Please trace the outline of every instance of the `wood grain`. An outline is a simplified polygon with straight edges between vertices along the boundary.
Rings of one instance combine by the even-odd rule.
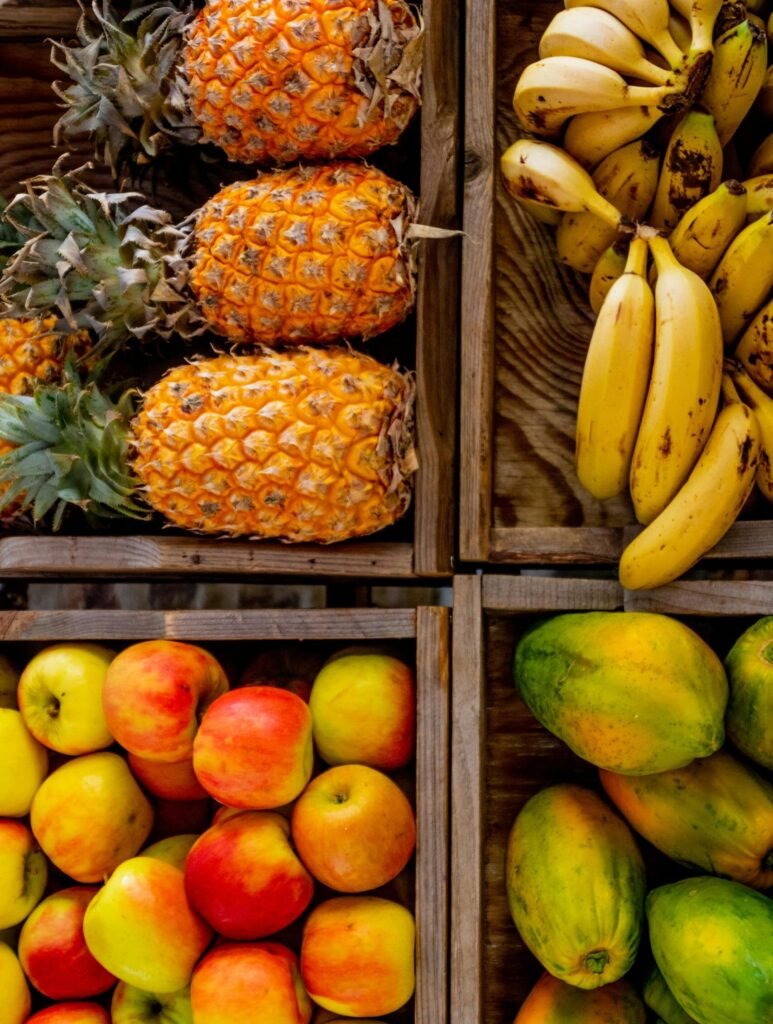
[[[613,610],[624,607],[624,590],[618,583],[609,580],[570,579],[554,577],[540,577],[497,575],[483,576],[482,591],[482,607],[487,611],[507,611],[516,608],[523,612],[543,613],[549,611],[559,611],[569,607],[581,608],[589,610]]]
[[[68,3],[57,0],[36,0],[32,3],[27,0],[3,0],[0,4],[0,38],[7,37],[16,38],[25,37],[72,36],[79,16],[79,7],[75,2]]]
[[[629,611],[655,611],[672,615],[695,615],[717,617],[752,615],[757,617],[773,614],[773,580],[716,580],[682,581],[650,591],[633,592],[627,591],[625,597],[625,609]]]
[[[448,980],[449,782],[450,615],[449,609],[421,607],[417,609],[417,656],[416,673],[419,710],[417,744],[416,782],[417,800],[416,909],[417,928],[415,1024],[438,1024],[447,1020]]]

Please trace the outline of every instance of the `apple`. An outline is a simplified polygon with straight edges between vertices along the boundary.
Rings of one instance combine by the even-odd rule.
[[[181,834],[162,839],[145,848],[138,856],[151,857],[172,865],[182,872],[184,868],[190,850],[199,837],[198,834]]]
[[[104,1008],[93,1002],[75,1002],[59,1003],[39,1011],[28,1018],[25,1024],[111,1024],[109,1014]]]
[[[161,798],[178,801],[186,801],[207,799],[208,795],[196,778],[191,758],[176,762],[165,762],[150,760],[128,753],[128,762],[133,774],[149,793]]]
[[[17,696],[17,690],[19,677],[19,673],[4,655],[0,655],[0,708],[6,708],[17,709],[18,705]]]
[[[153,821],[152,808],[131,774],[125,761],[116,754],[104,752],[74,758],[55,770],[42,784],[33,798],[31,813],[32,829],[44,852],[61,871],[76,881],[84,883],[99,882],[127,858],[133,856],[141,847],[150,832]]]
[[[404,766],[412,759],[415,746],[415,716],[416,696],[414,675],[409,666],[389,655],[352,653],[335,658],[327,663],[315,679],[309,703],[313,721],[314,741],[323,760],[332,765],[358,763],[388,771]]]
[[[32,911],[22,927],[19,942],[19,958],[25,973],[36,989],[49,999],[62,1000],[82,999],[103,993],[114,985],[116,979],[97,962],[87,948],[83,934],[83,920],[86,909],[98,889],[94,887],[78,886],[61,890],[47,897]]]
[[[19,707],[27,727],[37,740],[51,749],[67,755],[79,755],[93,752],[109,746],[114,742],[103,711],[103,684],[109,666],[116,652],[95,644],[78,644],[59,644],[45,649],[32,658],[23,671],[18,686]]]
[[[348,1017],[369,1017],[389,1014],[403,1006],[412,997],[415,986],[414,962],[415,928],[413,917],[407,909],[394,902],[373,896],[350,896],[335,898],[322,903],[311,912],[304,927],[301,952],[301,975],[311,999],[324,1008]]]
[[[293,840],[303,863],[319,882],[340,892],[358,893],[385,885],[399,874],[407,864],[415,848],[416,832],[414,813],[409,800],[394,782],[381,772],[363,765],[346,765],[332,768],[313,779],[294,805],[292,817]]]
[[[46,860],[29,828],[21,822],[14,819],[0,819],[0,928],[9,928],[21,922],[41,900],[46,885],[48,873]]]
[[[164,762],[179,762],[191,758],[193,741],[200,720],[212,702],[228,690],[228,680],[222,667],[212,655],[198,646],[169,640],[152,640],[132,645],[120,653],[113,661],[107,674],[103,694],[104,709],[111,730],[117,741],[131,753],[141,758]]]
[[[212,931],[191,906],[185,892],[183,874],[177,867],[152,857],[140,856],[124,861],[113,873],[91,902],[84,917],[84,933],[89,950],[100,963],[120,980],[144,990],[162,993],[178,992],[189,984],[192,970],[211,940]]]
[[[19,711],[7,708],[0,708],[0,817],[20,817],[28,815],[32,798],[48,772],[48,754],[46,748],[35,739],[27,728]]]
[[[252,687],[234,690],[218,698],[206,712],[194,743],[194,769],[201,784],[218,801],[232,807],[257,810],[277,808],[295,799],[305,787],[311,776],[313,764],[313,747],[309,707],[295,694],[273,687]]]
[[[295,953],[279,943],[222,943],[209,952],[195,969],[191,985],[191,999],[195,1024],[309,1024],[312,1014],[312,1005],[302,983]]]
[[[241,813],[211,827],[197,840],[188,857],[185,868],[185,888],[191,903],[219,934],[229,939],[242,940],[262,938],[285,928],[305,911],[313,896],[314,882],[291,848],[289,823],[280,814],[264,811]]]
[[[161,993],[147,992],[120,981],[115,990],[111,1005],[111,1024],[193,1024],[189,987],[173,993]]]
[[[31,999],[29,989],[23,971],[15,954],[11,948],[0,942],[0,993],[2,997],[0,1004],[0,1024],[22,1024],[26,1021],[31,1009]]]

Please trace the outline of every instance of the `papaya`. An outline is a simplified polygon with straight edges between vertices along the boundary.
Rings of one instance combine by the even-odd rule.
[[[751,759],[769,769],[773,769],[773,615],[760,619],[742,634],[731,649],[725,663],[729,678],[730,690],[726,721],[727,734],[735,746]]]
[[[730,878],[761,890],[773,887],[773,786],[727,752],[719,751],[708,758],[695,760],[688,766],[656,775],[629,777],[601,770],[600,779],[606,794],[631,826],[658,849],[671,858],[698,870]]]
[[[645,1004],[658,1015],[658,1019],[667,1024],[697,1024],[680,1006],[669,989],[659,969],[655,965],[646,982],[643,992]]]
[[[593,990],[584,990],[565,983],[545,973],[530,992],[515,1019],[514,1024],[646,1024],[646,1011],[643,1003],[631,984],[624,979]]]
[[[764,895],[738,883],[714,877],[703,876],[688,879],[652,890],[647,898],[646,907],[653,955],[668,987],[679,1004],[699,1024],[773,1024],[773,902]]]
[[[721,661],[706,643],[680,621],[655,613],[591,612],[559,615],[534,626],[518,643],[515,658],[515,679],[522,698],[539,722],[580,756],[596,766],[627,775],[644,775],[675,769],[716,751],[723,743],[728,684]]]
[[[508,841],[506,864],[506,886],[510,912],[525,944],[550,974],[567,983],[583,989],[593,989],[618,980],[628,971],[636,956],[642,927],[645,874],[642,859],[631,830],[595,792],[578,786],[565,784],[546,788],[527,801],[514,822]]]

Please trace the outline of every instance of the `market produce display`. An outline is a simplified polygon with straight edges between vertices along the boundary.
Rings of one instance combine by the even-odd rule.
[[[363,762],[391,756],[392,768],[408,766],[414,756],[416,692],[410,666],[383,652],[343,651],[323,665],[324,657],[267,649],[248,669],[243,684],[231,689],[227,671],[208,651],[191,644],[159,639],[135,644],[118,653],[95,644],[62,644],[43,649],[26,665],[18,683],[19,707],[0,706],[0,730],[13,741],[0,754],[19,785],[0,788],[0,1016],[1,1024],[151,1024],[155,1020],[186,1024],[309,1024],[318,1007],[347,1018],[392,1015],[413,996],[415,930],[407,869],[417,842],[409,770],[394,778]],[[331,681],[341,705],[368,707],[351,736],[352,720],[330,701]],[[313,741],[314,733],[335,736],[336,756],[329,759]],[[41,706],[59,729],[35,740]],[[101,727],[87,740],[82,727],[90,720]],[[294,692],[302,680],[309,702]]]
[[[515,86],[513,105],[523,136],[502,155],[501,166],[506,191],[540,219],[556,226],[557,259],[588,277],[589,300],[597,318],[587,354],[576,416],[576,466],[578,479],[591,495],[603,502],[629,491],[634,515],[644,528],[622,554],[619,579],[629,589],[650,589],[677,579],[718,543],[742,511],[756,486],[770,499],[771,418],[773,411],[769,327],[773,272],[773,165],[771,161],[768,45],[765,4],[652,0],[639,4],[615,0],[567,2],[541,35],[538,59],[525,68]]]
[[[752,716],[763,750],[773,734],[773,715],[764,713],[764,702],[773,690],[773,663],[764,656],[773,640],[773,617],[759,619],[738,638],[723,663],[705,641],[680,621],[656,613],[592,612],[560,615],[534,624],[520,637],[515,651],[514,678],[520,696],[539,721],[599,771],[597,789],[586,771],[581,781],[557,782],[535,793],[520,807],[509,836],[505,877],[509,908],[522,940],[546,972],[520,1008],[516,1024],[643,1024],[648,1006],[666,1024],[765,1024],[773,1020],[773,790],[763,757],[734,751],[724,735],[734,705],[751,687],[760,699]],[[712,709],[712,724],[700,727],[692,718],[698,708]],[[693,729],[704,737],[704,750],[688,750]],[[674,737],[682,734],[685,747],[681,757],[675,752]],[[648,723],[657,708],[658,729]],[[617,768],[605,767],[614,755]]]

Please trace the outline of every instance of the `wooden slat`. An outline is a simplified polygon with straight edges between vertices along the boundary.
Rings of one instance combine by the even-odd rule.
[[[447,1020],[448,972],[449,776],[450,618],[448,609],[421,607],[417,611],[417,664],[416,668],[419,710],[417,744],[417,827],[418,837],[416,863],[417,977],[415,1008],[415,1024],[442,1024]]]
[[[67,3],[60,0],[35,0],[31,3],[27,0],[0,0],[0,37],[69,37],[73,35],[79,15],[79,8],[76,2]]]
[[[482,590],[482,607],[488,611],[544,612],[571,609],[598,610],[613,610],[624,607],[624,590],[616,581],[547,577],[519,577],[491,575],[483,577]]]
[[[673,615],[720,616],[751,615],[760,616],[773,614],[773,581],[769,580],[689,580],[676,583],[649,591],[625,591],[625,609],[629,611],[651,611]]]
[[[484,857],[484,813],[485,795],[483,757],[484,729],[484,642],[480,576],[457,576],[454,585],[453,638],[453,693],[451,742],[451,951],[450,1020],[456,1024],[485,1024],[483,1005],[485,990],[482,957],[483,925],[485,910],[483,896]]]
[[[464,561],[484,561],[488,559],[488,538],[492,517],[492,443],[494,349],[493,266],[493,197],[496,157],[494,146],[495,32],[495,0],[479,0],[467,5],[466,35],[465,128],[464,240],[462,249],[461,376],[460,459],[460,554]]]
[[[545,563],[552,564],[592,564],[613,563],[618,560],[623,547],[622,530],[613,528],[567,527],[525,528],[495,529],[491,532],[490,560],[494,563],[533,564]]]

